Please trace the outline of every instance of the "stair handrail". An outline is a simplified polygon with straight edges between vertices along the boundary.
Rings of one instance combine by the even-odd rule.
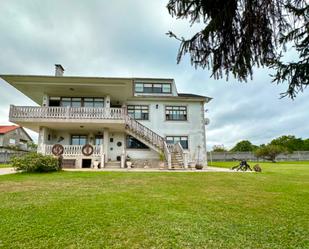
[[[171,153],[165,140],[163,142],[164,147],[163,151],[165,156],[165,158],[167,162],[168,169],[171,169],[172,164],[171,163],[172,159],[171,161]]]
[[[188,154],[183,148],[180,142],[177,142],[174,146],[175,151],[179,153],[180,153],[180,156],[181,154],[183,160],[184,168],[188,168]]]
[[[124,115],[126,127],[130,128],[130,129],[136,133],[141,136],[145,136],[149,139],[151,143],[158,147],[162,150],[164,150],[164,145],[165,139],[158,134],[153,131],[139,122],[129,116],[129,115],[126,114]]]

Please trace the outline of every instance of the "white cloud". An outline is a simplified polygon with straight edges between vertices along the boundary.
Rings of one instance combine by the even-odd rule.
[[[176,64],[178,42],[164,35],[169,29],[182,36],[188,37],[200,29],[200,25],[195,25],[192,30],[187,21],[173,19],[168,13],[166,7],[167,1],[150,1],[138,0],[126,1],[120,0],[108,1],[94,0],[90,1],[78,0],[29,0],[25,1],[13,0],[2,0],[0,11],[0,31],[1,35],[0,44],[1,53],[0,60],[0,74],[12,73],[23,74],[53,74],[53,64],[60,63],[64,65],[67,75],[123,76],[168,77],[175,78],[179,92],[190,92],[209,96],[214,98],[207,107],[208,115],[211,120],[207,134],[209,147],[215,144],[223,144],[230,147],[241,139],[248,139],[257,144],[264,143],[277,136],[285,134],[294,134],[300,137],[308,137],[309,131],[308,99],[309,91],[300,94],[295,101],[288,99],[279,99],[279,94],[285,91],[286,85],[275,85],[271,83],[270,71],[266,69],[256,69],[253,80],[246,83],[239,83],[231,77],[227,83],[225,79],[215,81],[207,70],[194,69],[187,58],[182,61],[180,65]],[[8,110],[10,104],[23,105],[30,105],[34,103],[0,79],[0,123],[8,123]]]

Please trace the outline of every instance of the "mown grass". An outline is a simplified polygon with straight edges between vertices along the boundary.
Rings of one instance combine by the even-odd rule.
[[[298,161],[282,162],[278,162],[274,163],[270,162],[258,162],[248,161],[248,163],[252,169],[254,165],[259,164],[262,168],[266,168],[268,170],[277,169],[274,167],[280,167],[286,165],[294,167],[296,167],[299,165],[308,165],[309,168],[309,161]],[[211,166],[223,168],[231,168],[239,164],[239,161],[218,162],[215,161],[211,162],[208,162],[208,165]]]
[[[273,165],[263,165],[263,173],[176,173],[65,172],[46,174],[20,174],[0,176],[0,247],[7,248],[273,248],[308,248],[309,211],[309,165],[279,164]]]

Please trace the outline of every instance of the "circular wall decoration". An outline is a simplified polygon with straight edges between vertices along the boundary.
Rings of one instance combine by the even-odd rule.
[[[56,156],[59,156],[63,154],[64,152],[64,147],[60,144],[55,144],[52,148],[52,154]]]
[[[84,156],[88,156],[92,155],[94,150],[92,145],[88,144],[87,144],[83,146],[82,149],[82,153]]]
[[[122,146],[122,142],[117,142],[117,146],[120,147]]]

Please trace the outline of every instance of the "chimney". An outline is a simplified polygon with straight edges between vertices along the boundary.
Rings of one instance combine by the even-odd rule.
[[[61,64],[55,64],[55,76],[63,76],[64,71],[65,71]]]

